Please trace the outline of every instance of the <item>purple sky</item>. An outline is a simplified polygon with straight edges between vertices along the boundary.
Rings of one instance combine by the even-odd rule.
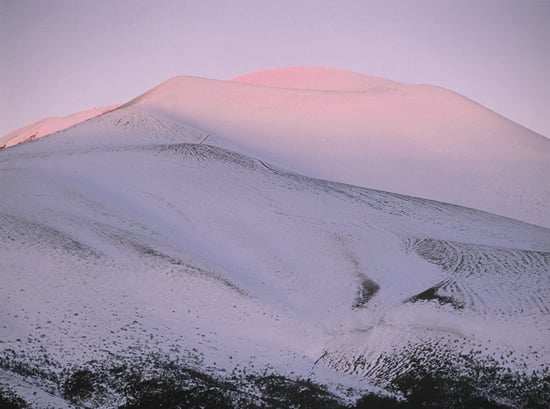
[[[463,94],[521,124],[550,137],[550,0],[428,0],[424,1],[312,0],[157,0],[0,0],[0,135],[47,116],[59,116],[94,107],[126,101],[173,76],[182,74],[224,79],[253,71],[280,66],[313,65],[327,66],[379,76],[397,81],[440,85]]]

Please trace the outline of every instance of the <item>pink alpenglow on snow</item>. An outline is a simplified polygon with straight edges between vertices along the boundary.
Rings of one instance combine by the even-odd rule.
[[[289,67],[266,70],[243,75],[232,79],[231,81],[254,85],[261,85],[270,87],[311,90],[330,91],[353,91],[357,92],[377,89],[383,89],[394,88],[400,84],[384,79],[336,69],[323,67]]]
[[[68,115],[64,117],[58,117],[46,118],[16,130],[0,137],[0,148],[5,148],[46,136],[65,129],[80,123],[97,116],[116,109],[120,105],[114,104],[106,107],[94,108]]]
[[[248,74],[226,81],[186,76],[174,77],[105,115],[105,119],[123,117],[126,131],[133,129],[132,143],[150,138],[145,132],[146,127],[170,131],[174,140],[187,140],[186,127],[209,136],[206,143],[242,153],[308,176],[471,207],[550,228],[550,140],[517,124],[461,95],[437,86],[404,84],[366,75],[321,67],[292,67],[274,69]],[[62,127],[49,122],[47,131],[36,132],[44,123],[35,123],[1,139],[0,144],[12,145],[69,126],[114,108],[108,107],[74,119],[70,116],[61,120]],[[83,131],[98,138],[108,135],[107,128],[99,133],[85,123]],[[196,134],[193,142],[202,141]]]
[[[550,227],[550,140],[515,123],[461,95],[436,86],[403,84],[374,77],[332,69],[311,67],[275,69],[249,74],[227,81],[182,76],[171,79],[128,103],[125,107],[164,115],[211,133],[208,143],[239,151],[310,176],[462,205]]]

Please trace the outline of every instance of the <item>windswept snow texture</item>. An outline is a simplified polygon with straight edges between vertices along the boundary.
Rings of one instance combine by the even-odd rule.
[[[0,151],[0,269],[2,276],[0,288],[0,355],[14,352],[47,366],[56,361],[64,367],[122,352],[143,353],[160,349],[182,357],[192,352],[201,355],[205,365],[227,370],[240,366],[272,369],[335,384],[360,385],[370,382],[381,385],[401,370],[389,359],[416,345],[433,345],[432,355],[478,351],[512,370],[528,372],[550,364],[550,230],[470,208],[307,177],[272,165],[264,160],[208,144],[212,136],[180,121],[178,115],[154,113],[152,108],[136,102],[44,139]],[[215,83],[213,89],[234,86]]]

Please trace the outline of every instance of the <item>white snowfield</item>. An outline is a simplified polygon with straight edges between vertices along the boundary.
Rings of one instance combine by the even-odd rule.
[[[550,230],[548,226],[548,141],[457,95],[434,87],[402,85],[362,76],[329,72],[329,87],[346,91],[296,90],[301,85],[314,88],[302,69],[255,74],[230,82],[181,77],[172,80],[124,106],[46,138],[0,151],[0,357],[13,351],[41,363],[45,355],[66,367],[121,352],[145,353],[159,349],[183,356],[194,350],[208,365],[221,369],[252,366],[346,385],[380,384],[400,368],[387,361],[418,346],[430,346],[432,354],[476,352],[514,370],[529,371],[550,364]],[[333,179],[423,195],[490,210],[539,224],[529,224],[471,208],[340,183]],[[271,81],[282,89],[241,83]],[[25,391],[21,380],[12,377],[14,386]],[[0,370],[0,379],[13,376]]]

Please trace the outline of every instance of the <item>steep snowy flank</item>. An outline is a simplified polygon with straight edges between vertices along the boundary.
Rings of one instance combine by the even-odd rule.
[[[179,358],[193,359],[203,367],[227,372],[262,368],[338,385],[366,388],[373,384],[385,387],[416,362],[471,357],[477,362],[494,362],[486,374],[540,371],[550,363],[548,335],[550,301],[550,230],[470,208],[308,177],[279,167],[264,160],[209,144],[214,137],[181,122],[178,116],[136,103],[85,122],[52,137],[0,151],[0,267],[1,275],[0,378],[19,386],[16,374],[31,363],[50,375],[38,385],[36,370],[24,380],[59,397],[54,379],[63,379],[63,369],[124,354],[139,357],[160,351]],[[464,371],[472,370],[471,362],[463,362]]]
[[[515,123],[456,93],[430,85],[408,85],[366,75],[319,67],[289,67],[250,73],[226,82],[193,77],[175,77],[124,105],[132,108],[136,115],[161,117],[174,127],[189,127],[202,130],[209,144],[250,155],[302,174],[314,177],[457,204],[490,212],[550,228],[550,140]],[[95,110],[83,115],[37,123],[0,138],[0,146],[9,146],[59,130],[101,113]]]
[[[423,85],[407,85],[361,75],[319,68],[296,68],[273,70],[247,75],[232,81],[220,81],[189,77],[175,77],[127,104],[143,111],[170,116],[172,120],[189,124],[211,134],[209,143],[254,156],[305,175],[468,206],[550,228],[550,141],[459,95],[441,88]]]

